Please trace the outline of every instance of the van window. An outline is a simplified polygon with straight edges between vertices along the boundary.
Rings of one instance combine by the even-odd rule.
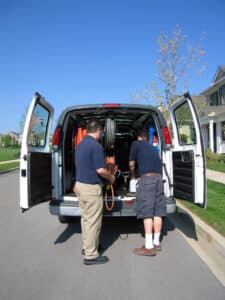
[[[44,147],[46,143],[46,139],[47,127],[49,119],[49,111],[41,105],[37,104],[35,107],[31,121],[28,136],[28,144],[29,146],[38,147]]]
[[[179,106],[175,111],[175,117],[177,125],[178,133],[179,144],[182,145],[187,145],[196,144],[196,135],[193,118],[191,113],[190,108],[187,102],[185,102],[185,103]]]

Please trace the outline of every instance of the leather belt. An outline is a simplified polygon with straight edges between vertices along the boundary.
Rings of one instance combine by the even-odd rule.
[[[148,172],[150,173],[145,173],[141,175],[141,177],[150,176],[157,176],[162,174],[154,172]]]

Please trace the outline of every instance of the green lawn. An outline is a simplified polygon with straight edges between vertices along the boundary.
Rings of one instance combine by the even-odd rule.
[[[4,147],[6,148],[0,147],[0,162],[3,161],[14,160],[19,158],[20,148]]]
[[[0,164],[0,171],[3,171],[19,167],[19,162],[14,162],[12,163],[8,163]]]
[[[223,163],[211,161],[208,160],[206,163],[207,168],[210,169],[222,172],[225,172],[225,164]]]
[[[198,216],[224,236],[225,236],[225,185],[220,183],[214,182],[216,181],[207,180],[207,208],[203,209],[186,201],[182,200],[180,200],[183,205],[185,206]]]

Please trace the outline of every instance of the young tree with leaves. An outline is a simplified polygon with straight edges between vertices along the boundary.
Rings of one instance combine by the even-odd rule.
[[[164,32],[160,33],[157,40],[158,46],[158,58],[156,62],[157,68],[157,73],[154,79],[147,83],[145,91],[143,93],[135,92],[131,95],[131,100],[143,99],[149,103],[157,101],[164,111],[167,111],[169,103],[173,102],[179,95],[181,95],[188,90],[189,82],[192,76],[190,74],[198,73],[199,74],[205,70],[205,63],[202,63],[202,59],[205,54],[205,49],[201,46],[202,39],[201,37],[199,45],[192,45],[187,37],[183,32],[182,25],[176,25],[174,29],[170,33]]]

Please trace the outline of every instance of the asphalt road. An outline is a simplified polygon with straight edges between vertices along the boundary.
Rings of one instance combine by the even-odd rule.
[[[162,252],[155,257],[144,257],[136,256],[132,253],[132,249],[137,246],[142,245],[143,241],[140,224],[134,219],[113,219],[104,221],[101,239],[106,249],[105,254],[111,259],[108,264],[96,266],[84,266],[82,262],[80,224],[76,222],[69,225],[60,224],[56,218],[48,213],[48,203],[42,204],[21,215],[19,208],[19,188],[18,171],[0,175],[0,300],[24,300],[57,299],[68,300],[75,299],[79,300],[124,299],[134,300],[155,299],[171,300],[176,299],[182,300],[191,299],[225,300],[225,289],[193,250],[169,221],[165,221],[162,244]]]

